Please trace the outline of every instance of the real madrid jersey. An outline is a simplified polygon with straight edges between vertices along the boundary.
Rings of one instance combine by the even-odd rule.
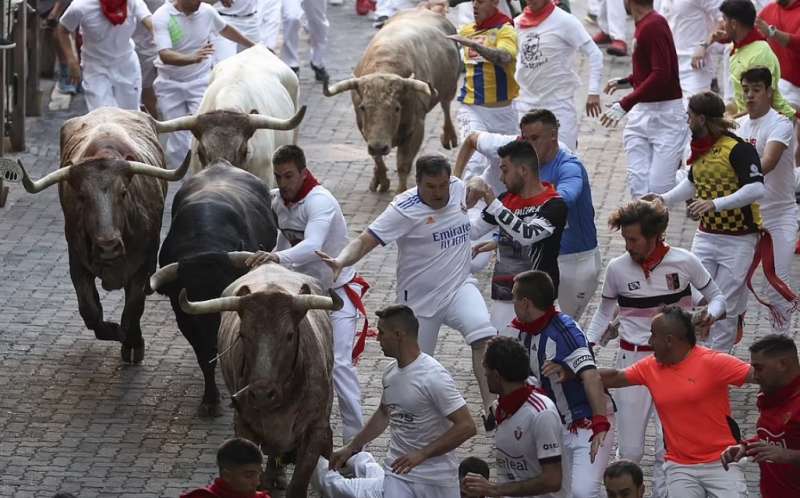
[[[470,223],[465,202],[466,186],[460,179],[451,176],[449,192],[450,196],[448,204],[440,209],[433,209],[422,201],[416,187],[399,194],[376,220],[368,227],[368,231],[384,246],[396,241],[398,249],[397,268],[397,302],[411,307],[417,316],[430,317],[446,306],[469,276],[471,256]]]
[[[500,483],[534,479],[542,474],[542,463],[561,461],[563,427],[554,403],[546,396],[533,391],[524,404],[510,417],[497,426],[495,438],[497,479]],[[536,497],[561,498],[565,496],[563,489],[558,492],[540,495]]]

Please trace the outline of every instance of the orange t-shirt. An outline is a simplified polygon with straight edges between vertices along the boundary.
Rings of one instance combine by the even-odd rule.
[[[631,385],[643,385],[648,388],[652,396],[663,427],[666,443],[665,459],[680,464],[698,464],[718,461],[722,451],[731,445],[736,444],[728,420],[731,414],[728,385],[742,386],[750,370],[750,365],[735,357],[696,345],[681,362],[673,365],[661,365],[652,355],[635,363],[623,371],[627,380]]]

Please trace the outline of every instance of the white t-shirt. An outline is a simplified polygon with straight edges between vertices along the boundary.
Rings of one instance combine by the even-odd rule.
[[[112,25],[102,12],[99,0],[74,0],[65,11],[60,19],[60,24],[70,32],[75,32],[79,27],[83,38],[81,55],[84,66],[89,63],[98,65],[105,68],[112,68],[128,62],[134,51],[134,44],[132,36],[138,25],[151,14],[143,0],[131,0],[127,2],[128,13],[124,22],[119,25]]]
[[[546,396],[533,391],[527,401],[510,417],[497,426],[495,438],[497,479],[501,483],[534,479],[542,474],[542,466],[540,462],[561,457],[563,426],[558,412],[553,402]],[[564,498],[563,487],[561,491],[535,496],[549,498]],[[566,469],[562,468],[566,474]]]
[[[736,132],[742,139],[752,144],[756,149],[761,158],[768,142],[777,142],[787,145],[774,169],[764,176],[765,194],[759,202],[761,213],[764,218],[776,218],[787,215],[794,216],[796,208],[794,174],[794,159],[793,155],[794,143],[793,125],[790,120],[771,108],[768,113],[758,119],[752,119],[746,115],[738,118],[739,127]]]
[[[574,107],[575,95],[580,83],[577,71],[576,52],[587,42],[591,42],[591,37],[578,19],[558,7],[541,24],[535,27],[521,29],[515,21],[518,33],[518,51],[515,78],[520,87],[519,101],[531,107],[541,104],[569,101]]]
[[[398,248],[397,271],[397,302],[411,307],[417,316],[431,317],[446,306],[470,275],[471,248],[470,223],[465,202],[466,188],[464,183],[456,177],[450,177],[449,203],[441,209],[435,210],[421,201],[416,186],[398,195],[383,212],[367,229],[384,246],[396,240]]]
[[[286,206],[277,188],[272,190],[272,208],[277,217],[279,231],[276,249],[281,265],[313,277],[319,281],[323,288],[340,287],[350,281],[355,275],[354,268],[348,267],[343,269],[338,279],[334,283],[332,271],[328,265],[323,262],[315,252],[318,250],[335,256],[348,244],[347,225],[338,202],[328,190],[321,185],[317,185],[301,200],[290,207]]]
[[[419,357],[404,368],[399,368],[396,361],[391,362],[383,373],[382,383],[383,391],[381,403],[389,412],[390,441],[385,462],[386,472],[391,473],[391,464],[400,457],[423,448],[442,436],[453,424],[446,418],[466,404],[449,372],[434,358],[421,352]],[[392,474],[396,478],[432,485],[447,487],[458,486],[458,466],[454,450],[443,455],[426,460],[405,475]]]
[[[154,36],[158,50],[171,49],[183,54],[192,54],[211,41],[213,37],[226,27],[226,23],[215,9],[206,3],[200,3],[198,10],[190,15],[185,14],[176,9],[172,2],[166,2],[153,14]],[[159,57],[155,63],[160,77],[175,81],[190,81],[209,75],[211,70],[213,57],[209,57],[199,63],[182,66],[164,64]]]
[[[719,10],[722,0],[663,0],[662,5],[662,13],[667,20],[672,31],[676,50],[678,56],[692,56],[694,52],[702,43],[706,41],[710,33],[715,30],[716,26],[722,15]]]

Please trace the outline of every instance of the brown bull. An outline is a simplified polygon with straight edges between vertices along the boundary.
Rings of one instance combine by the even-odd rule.
[[[375,35],[354,71],[355,77],[329,86],[326,81],[322,89],[326,96],[332,96],[350,89],[358,127],[367,144],[368,152],[374,159],[375,167],[369,190],[387,191],[390,185],[384,160],[393,147],[397,147],[398,192],[407,189],[407,181],[414,159],[422,144],[426,114],[439,102],[444,113],[444,127],[440,142],[447,149],[457,146],[457,138],[450,114],[450,104],[457,91],[460,58],[456,44],[445,36],[456,34],[456,30],[447,19],[428,10],[414,10],[396,15]]]
[[[68,247],[70,273],[77,296],[80,313],[86,325],[101,340],[117,340],[122,342],[121,354],[124,361],[139,363],[144,357],[144,345],[140,325],[145,299],[145,284],[155,269],[167,182],[181,179],[188,168],[188,161],[174,171],[164,169],[164,158],[152,120],[144,113],[111,108],[100,108],[86,115],[68,120],[60,129],[61,168],[34,182],[23,169],[23,185],[28,192],[35,194],[57,183],[65,222],[65,235]],[[99,278],[105,290],[125,289],[125,303],[120,324],[105,321],[94,278]]]
[[[294,452],[296,456],[294,472],[287,490],[287,498],[306,498],[309,481],[320,455],[330,457],[332,446],[330,419],[333,395],[332,376],[333,361],[331,324],[326,310],[340,309],[343,303],[332,292],[330,297],[322,295],[317,280],[275,264],[265,264],[244,275],[227,287],[220,298],[194,303],[187,301],[185,289],[179,296],[181,309],[190,314],[222,313],[218,337],[219,360],[224,379],[235,408],[234,423],[236,435],[249,439],[260,445],[265,454],[276,457]],[[231,259],[241,266],[252,253],[231,253]]]

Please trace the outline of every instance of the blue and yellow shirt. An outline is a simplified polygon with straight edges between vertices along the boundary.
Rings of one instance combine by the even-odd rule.
[[[518,96],[519,88],[514,78],[517,53],[517,34],[512,24],[505,24],[498,27],[477,31],[476,24],[472,23],[463,27],[458,33],[462,36],[474,40],[489,48],[506,50],[512,55],[512,61],[504,66],[495,65],[485,59],[473,49],[466,47],[461,48],[466,69],[466,73],[458,100],[467,105],[494,105],[510,101]]]

